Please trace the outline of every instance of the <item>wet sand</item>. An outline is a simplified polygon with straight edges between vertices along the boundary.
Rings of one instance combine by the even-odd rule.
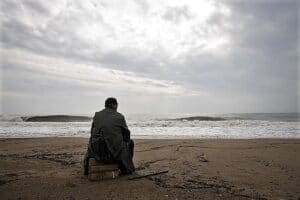
[[[135,140],[136,144],[134,162],[137,168],[137,173],[142,175],[151,172],[170,170],[166,174],[135,180],[128,180],[128,175],[112,180],[107,180],[99,182],[90,182],[82,174],[82,160],[86,150],[88,139],[84,138],[37,138],[33,139],[0,139],[0,199],[174,199],[296,199],[300,198],[300,139],[268,139],[246,140],[205,139],[175,140]]]

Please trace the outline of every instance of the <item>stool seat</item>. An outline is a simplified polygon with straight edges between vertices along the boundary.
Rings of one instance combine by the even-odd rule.
[[[97,181],[116,178],[119,174],[119,170],[118,165],[117,163],[110,164],[106,164],[102,162],[97,161],[95,158],[89,158],[88,177],[89,180],[93,181]]]

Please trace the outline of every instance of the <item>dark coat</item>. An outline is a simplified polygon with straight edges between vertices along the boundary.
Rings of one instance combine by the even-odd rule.
[[[116,160],[121,161],[125,167],[127,172],[130,173],[134,171],[134,165],[132,161],[132,157],[129,151],[128,144],[130,140],[130,132],[127,126],[124,116],[120,113],[113,109],[106,108],[99,112],[96,112],[93,121],[91,131],[91,135],[89,147],[90,151],[94,154],[96,158],[100,159],[99,154],[103,153],[103,149],[105,152],[104,143],[113,159]],[[92,147],[94,146],[98,146],[98,149]]]

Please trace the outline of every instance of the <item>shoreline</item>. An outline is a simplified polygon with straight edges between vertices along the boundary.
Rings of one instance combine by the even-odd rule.
[[[261,137],[254,138],[256,137],[240,138],[236,138],[212,137],[201,137],[187,136],[183,137],[179,136],[169,136],[161,137],[161,135],[156,137],[151,136],[147,137],[149,136],[136,137],[134,136],[130,137],[134,140],[194,140],[192,139],[199,140],[300,140],[300,137]],[[79,136],[44,136],[40,137],[0,137],[0,140],[7,139],[42,139],[46,138],[50,139],[57,138],[72,138],[85,139],[89,139],[90,136],[85,137]]]
[[[169,173],[133,181],[129,181],[127,176],[100,182],[90,182],[82,174],[82,160],[87,147],[88,138],[68,137],[42,137],[40,138],[0,138],[0,199],[177,199],[281,199],[296,199],[300,197],[300,174],[299,170],[300,166],[300,139],[171,139],[135,139],[135,148],[134,161],[138,174],[145,174],[169,169]]]

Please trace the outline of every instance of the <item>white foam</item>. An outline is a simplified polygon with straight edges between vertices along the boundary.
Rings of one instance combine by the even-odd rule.
[[[162,120],[148,119],[146,120],[132,119],[128,121],[128,125],[131,131],[133,138],[233,138],[237,139],[242,138],[300,138],[300,122],[282,122],[274,121],[252,120],[236,120],[214,121],[178,121]],[[1,125],[0,134],[0,138],[31,137],[89,137],[91,122],[29,122],[7,121],[2,121],[0,124]]]

